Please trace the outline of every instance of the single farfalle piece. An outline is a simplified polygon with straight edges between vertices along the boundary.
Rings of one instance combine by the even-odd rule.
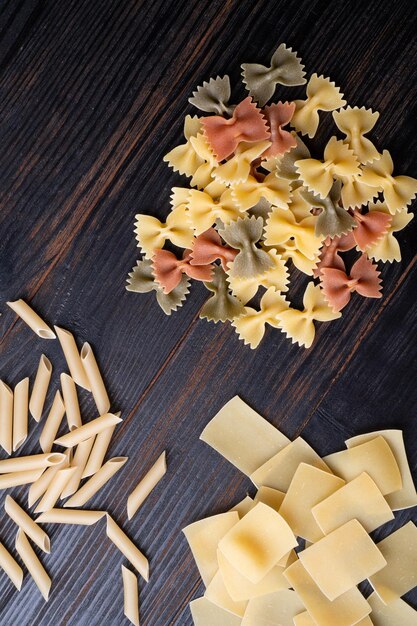
[[[272,205],[269,201],[262,197],[257,203],[257,204],[248,210],[248,216],[261,217],[265,223],[272,209]]]
[[[310,259],[299,250],[294,240],[290,239],[282,245],[276,247],[277,251],[286,262],[291,261],[296,268],[303,273],[309,276],[313,276],[316,267],[319,260],[319,251],[314,259]]]
[[[340,311],[347,305],[350,300],[352,292],[355,292],[365,297],[374,298],[382,298],[380,273],[375,265],[369,259],[366,254],[362,254],[352,267],[349,276],[343,270],[332,268],[323,268],[320,275],[322,291],[326,300],[334,311]]]
[[[184,273],[189,277],[201,281],[210,281],[212,277],[213,267],[209,265],[199,266],[195,266],[191,265],[191,250],[184,250],[182,259],[178,259],[175,254],[167,250],[155,250],[152,261],[152,267],[155,280],[161,287],[164,293],[168,294],[174,290],[181,282]]]
[[[234,153],[240,142],[254,143],[266,140],[269,140],[270,135],[266,121],[260,110],[249,96],[235,107],[232,117],[228,119],[220,116],[211,116],[201,118],[201,123],[204,133],[209,145],[218,161],[222,161]]]
[[[199,110],[210,113],[231,115],[233,108],[228,104],[231,96],[230,76],[226,75],[222,77],[210,78],[208,82],[204,81],[202,86],[198,86],[188,101]]]
[[[241,142],[237,148],[234,156],[224,163],[220,165],[213,170],[213,177],[224,184],[234,186],[240,183],[247,181],[251,171],[251,164],[263,154],[268,149],[271,144],[269,141],[252,144]]]
[[[278,317],[284,310],[288,308],[288,303],[282,295],[271,286],[262,297],[260,303],[260,310],[258,311],[250,307],[245,307],[243,315],[234,319],[232,323],[240,339],[247,345],[254,349],[258,346],[264,336],[266,323],[276,328],[279,327]]]
[[[345,264],[339,253],[348,251],[354,248],[356,243],[353,236],[353,232],[351,232],[346,235],[332,238],[328,237],[324,240],[322,249],[321,250],[319,260],[313,274],[316,278],[320,277],[321,271],[324,268],[328,267],[345,270]]]
[[[163,161],[168,163],[168,164],[173,170],[189,177],[194,175],[199,166],[203,165],[203,161],[195,151],[190,141],[191,137],[195,137],[199,132],[201,127],[199,118],[188,115],[185,117],[184,128],[184,135],[186,142],[174,148],[163,157]]]
[[[288,208],[288,204],[290,200],[290,186],[289,181],[278,177],[273,171],[271,173],[259,180],[253,176],[249,176],[246,181],[237,185],[232,188],[232,195],[236,204],[242,212],[254,207],[262,198],[268,201],[273,205],[284,209]]]
[[[357,225],[353,233],[353,236],[357,245],[358,249],[364,252],[371,246],[376,244],[388,232],[392,219],[391,214],[381,211],[373,210],[363,215],[359,209],[355,209],[353,215]]]
[[[318,76],[316,73],[311,76],[307,86],[307,100],[295,100],[296,109],[291,122],[292,126],[303,135],[307,134],[311,138],[315,136],[319,123],[319,110],[326,111],[332,111],[343,107],[346,103],[339,89],[330,79],[323,76]]]
[[[155,249],[161,249],[167,240],[171,241],[175,245],[182,248],[186,248],[190,246],[194,236],[194,232],[188,218],[187,207],[183,204],[179,204],[169,214],[165,223],[152,216],[141,214],[136,214],[135,229],[136,239],[140,248],[147,258],[152,258]]]
[[[356,226],[356,222],[346,209],[340,206],[339,203],[341,192],[341,181],[335,181],[329,193],[325,198],[321,198],[317,195],[305,189],[301,189],[300,193],[305,200],[314,208],[320,209],[321,211],[317,218],[315,225],[315,234],[322,239],[328,236],[333,237],[345,234],[350,231]]]
[[[288,86],[294,86],[301,85],[306,83],[304,68],[296,52],[294,52],[284,44],[281,44],[274,53],[271,59],[270,67],[259,64],[241,64],[243,81],[252,97],[260,106],[264,106],[273,96],[278,83]]]
[[[257,277],[241,278],[234,275],[232,271],[229,277],[229,283],[233,294],[238,297],[241,302],[245,304],[251,300],[256,294],[260,287],[268,288],[273,287],[276,291],[283,292],[288,291],[289,275],[288,270],[282,257],[273,247],[266,252],[274,264],[263,274]],[[232,270],[233,263],[229,266]]]
[[[308,284],[303,297],[303,302],[304,310],[298,310],[291,307],[279,314],[279,327],[292,341],[292,343],[296,343],[307,348],[311,347],[315,337],[315,328],[314,321],[323,322],[331,321],[340,318],[342,313],[333,311],[324,298],[323,293],[319,286],[311,282]]]
[[[310,203],[306,201],[303,196],[303,192],[308,191],[302,185],[293,190],[291,194],[291,198],[289,206],[289,210],[293,213],[298,223],[299,222],[306,217],[310,217],[313,215],[312,211],[312,207]],[[317,222],[317,216],[316,219]]]
[[[329,194],[333,184],[334,178],[338,178],[356,175],[360,173],[359,162],[351,149],[335,136],[331,137],[324,150],[324,161],[308,158],[294,162],[298,172],[304,184],[308,189],[324,198]]]
[[[236,277],[247,278],[261,275],[274,265],[268,253],[256,246],[263,234],[263,218],[247,217],[245,218],[240,218],[219,230],[219,234],[226,243],[239,251],[234,260],[230,275]]]
[[[206,191],[190,190],[187,206],[188,208],[188,218],[194,229],[196,235],[199,235],[208,229],[219,219],[226,224],[233,220],[237,219],[241,214],[239,208],[237,207],[230,189],[226,189],[219,198],[215,199]]]
[[[401,260],[401,251],[399,243],[394,234],[402,230],[413,218],[413,213],[408,213],[406,209],[391,215],[387,205],[383,202],[379,202],[369,204],[369,213],[366,215],[371,215],[375,213],[384,214],[391,217],[391,221],[386,231],[378,241],[366,248],[367,255],[376,261],[391,262]]]
[[[215,266],[213,272],[213,277],[211,282],[205,282],[205,287],[215,295],[209,298],[203,306],[200,312],[200,318],[205,318],[216,323],[220,321],[224,322],[228,320],[232,320],[244,313],[244,307],[240,300],[230,293],[227,275],[220,266]]]
[[[148,260],[138,260],[136,265],[128,275],[126,290],[139,293],[147,293],[152,291],[156,291],[156,298],[159,305],[166,315],[171,315],[171,311],[176,311],[184,302],[189,291],[190,283],[186,276],[182,276],[181,280],[175,289],[168,294],[164,293],[161,286],[155,280],[152,265],[152,261]]]
[[[277,173],[279,177],[284,178],[290,181],[293,188],[300,186],[303,184],[296,167],[295,163],[300,160],[309,159],[311,155],[308,148],[300,137],[297,135],[295,136],[296,142],[296,146],[282,156],[277,165]]]
[[[213,170],[219,165],[206,139],[202,133],[199,133],[195,136],[190,137],[190,143],[195,153],[200,160],[200,163],[194,172],[190,182],[191,186],[196,187],[199,189],[203,189],[212,182],[212,176]]]
[[[363,169],[361,178],[362,182],[377,189],[382,188],[386,204],[391,214],[393,214],[406,208],[411,202],[417,194],[417,179],[407,176],[392,176],[394,165],[390,154],[388,150],[384,150],[381,157],[367,165]]]
[[[207,265],[212,264],[215,260],[220,260],[224,271],[227,271],[229,265],[234,259],[239,252],[229,246],[223,244],[220,236],[214,228],[210,228],[194,239],[192,246],[191,258],[190,265]]]
[[[360,207],[366,205],[377,197],[379,192],[382,191],[382,187],[373,187],[366,184],[362,181],[361,171],[358,175],[350,176],[345,178],[342,175],[341,179],[343,184],[341,192],[341,197],[342,203],[345,209]]]
[[[282,155],[298,145],[295,136],[290,132],[282,128],[289,124],[295,111],[295,104],[292,102],[278,102],[265,107],[262,111],[267,121],[271,138],[271,144],[262,156],[268,158]]]
[[[269,215],[265,228],[265,245],[270,246],[279,246],[284,245],[288,242],[293,242],[296,248],[306,257],[311,260],[316,258],[322,244],[322,238],[315,235],[315,229],[317,218],[312,215],[304,218],[298,222],[291,210],[283,210],[278,208],[274,208]]]
[[[378,151],[372,142],[367,138],[364,135],[372,130],[376,123],[380,114],[364,107],[358,108],[349,106],[338,111],[334,111],[332,115],[337,126],[342,133],[346,135],[346,142],[353,151],[361,163],[365,164],[372,161],[380,156]]]

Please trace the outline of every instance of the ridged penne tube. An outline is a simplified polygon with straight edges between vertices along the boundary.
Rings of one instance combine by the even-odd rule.
[[[157,484],[165,474],[167,469],[166,462],[166,453],[164,451],[129,496],[127,502],[127,511],[129,520],[133,517],[135,513]]]
[[[69,497],[76,492],[79,486],[83,472],[93,446],[95,437],[92,437],[84,441],[79,444],[78,445],[75,452],[71,466],[76,467],[77,471],[73,474],[64,489],[61,495],[61,499]]]
[[[20,471],[3,474],[0,474],[0,490],[32,483],[36,481],[40,477],[43,472],[43,469],[36,469],[34,470]]]
[[[81,426],[82,425],[81,416],[77,393],[74,380],[68,374],[62,373],[60,377],[61,387],[68,425],[70,431]]]
[[[72,453],[72,449],[67,449],[63,455],[63,458],[60,464],[49,467],[44,471],[42,473],[31,485],[28,492],[28,506],[32,507],[35,502],[45,493],[48,487],[59,470],[68,467],[70,463]]]
[[[16,536],[15,546],[18,553],[40,591],[45,600],[48,600],[50,588],[52,583],[51,579],[45,570],[42,564],[37,556],[24,532],[20,528]]]
[[[136,575],[123,565],[121,566],[123,583],[124,599],[124,614],[130,622],[136,626],[139,626],[138,582]]]
[[[36,470],[41,469],[41,470],[54,465],[59,465],[64,460],[65,456],[63,453],[48,453],[26,456],[12,458],[8,459],[0,460],[0,474],[3,474],[13,472],[24,472],[30,470]]]
[[[99,368],[90,344],[86,342],[83,345],[81,351],[81,360],[89,382],[93,396],[95,402],[100,416],[108,412],[110,408],[110,402],[104,382]]]
[[[39,440],[40,446],[44,453],[50,452],[52,449],[53,443],[65,413],[65,407],[59,390],[57,390],[54,399],[53,403],[46,420]]]
[[[68,330],[55,326],[55,330],[63,351],[71,376],[76,383],[89,391],[91,391],[90,385],[82,363],[74,337]]]
[[[95,475],[90,478],[63,506],[66,508],[69,507],[78,507],[82,506],[102,488],[105,484],[127,461],[127,457],[114,457],[106,462]]]
[[[43,513],[37,518],[36,523],[43,523],[66,524],[81,525],[93,525],[106,515],[105,511],[82,510],[72,509],[62,509],[55,508]]]
[[[23,579],[23,571],[22,569],[4,546],[0,542],[0,566],[5,572],[9,577],[19,591],[20,591]]]
[[[14,393],[13,418],[13,451],[15,451],[23,444],[27,437],[28,431],[28,412],[29,390],[29,378],[26,377],[15,386]]]
[[[0,380],[0,444],[9,456],[12,452],[12,439],[13,417],[13,392],[7,384]]]
[[[120,551],[124,555],[140,574],[146,582],[148,582],[149,576],[149,563],[147,559],[137,547],[133,543],[111,517],[107,513],[107,524],[106,531],[109,538]]]
[[[86,478],[96,473],[102,466],[106,452],[107,452],[116,425],[114,425],[109,427],[105,430],[98,434],[95,438],[94,444],[81,478]]]
[[[44,339],[55,339],[56,335],[52,330],[32,308],[26,303],[22,299],[12,302],[7,302],[7,304],[38,336]]]
[[[52,365],[50,361],[43,353],[40,358],[39,364],[32,391],[30,398],[29,407],[30,412],[33,418],[38,422],[41,418],[48,389],[52,372]]]
[[[75,472],[77,468],[73,467],[62,469],[59,470],[53,480],[49,485],[46,491],[34,512],[37,513],[41,513],[49,510],[53,508],[62,492],[68,481]]]
[[[9,516],[19,527],[25,534],[29,536],[36,545],[43,551],[50,554],[50,540],[48,536],[28,514],[8,495],[5,500],[5,511]]]
[[[107,413],[87,423],[55,440],[55,443],[61,446],[69,448],[73,447],[95,435],[105,430],[109,427],[117,424],[123,420],[119,417],[111,413]]]

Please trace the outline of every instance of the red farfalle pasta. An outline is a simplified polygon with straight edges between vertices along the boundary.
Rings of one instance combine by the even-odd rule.
[[[251,97],[247,97],[239,104],[235,108],[232,117],[228,119],[221,116],[216,116],[202,117],[201,124],[206,138],[218,161],[222,161],[234,153],[239,143],[243,141],[251,143],[269,139],[270,135],[266,121],[261,111],[252,100]]]
[[[384,235],[387,232],[392,221],[392,215],[377,211],[369,212],[366,214],[362,214],[359,209],[355,209],[354,214],[354,218],[357,223],[357,227],[354,229],[352,234],[357,245],[360,250],[365,251],[369,247],[376,244]]]
[[[272,145],[264,152],[263,157],[272,157],[281,155],[295,147],[297,143],[295,136],[290,132],[283,129],[291,120],[295,110],[295,102],[279,102],[265,107],[262,111],[267,121],[271,137],[270,138]]]
[[[349,276],[344,270],[326,267],[322,269],[320,274],[322,288],[325,298],[334,311],[340,311],[347,305],[350,300],[352,292],[356,292],[364,297],[377,298],[381,298],[381,284],[380,273],[377,268],[368,258],[365,253],[353,265]]]
[[[220,236],[214,228],[210,228],[194,239],[191,255],[191,265],[200,266],[210,264],[217,260],[220,260],[224,270],[227,271],[229,263],[233,261],[239,251],[229,246],[223,244]]]
[[[152,264],[154,276],[157,283],[161,286],[164,293],[167,294],[175,289],[181,281],[183,274],[200,281],[210,281],[212,278],[212,273],[213,269],[211,265],[197,266],[191,265],[191,250],[185,250],[182,259],[178,259],[175,254],[167,250],[156,250],[153,257]]]

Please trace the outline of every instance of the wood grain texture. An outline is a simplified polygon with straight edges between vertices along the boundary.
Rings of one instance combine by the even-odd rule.
[[[8,299],[27,298],[48,321],[73,329],[79,341],[90,341],[104,373],[115,410],[120,409],[125,420],[117,430],[109,453],[129,456],[129,462],[91,503],[91,507],[105,506],[151,559],[151,582],[140,586],[141,626],[191,626],[188,602],[203,590],[180,528],[204,515],[224,511],[251,489],[249,482],[197,438],[208,420],[236,392],[291,437],[302,434],[322,455],[341,448],[346,437],[373,429],[403,427],[413,472],[417,478],[416,406],[417,224],[412,224],[400,235],[404,260],[383,270],[385,296],[380,302],[354,298],[342,319],[320,327],[314,347],[308,352],[291,345],[278,331],[271,330],[257,351],[246,349],[229,326],[199,321],[197,313],[208,293],[197,284],[182,311],[166,318],[150,294],[142,296],[125,292],[125,277],[138,256],[132,231],[135,212],[166,216],[170,187],[184,181],[162,162],[162,156],[181,139],[184,114],[192,111],[186,100],[196,86],[213,75],[229,73],[234,84],[239,84],[240,62],[265,61],[283,40],[300,52],[308,71],[330,76],[341,87],[349,103],[379,110],[381,115],[373,136],[379,148],[389,148],[399,173],[417,175],[415,156],[417,151],[416,9],[407,0],[352,3],[343,1],[161,0],[3,0],[0,13],[0,330],[1,339],[0,376],[12,385],[29,373],[32,383],[42,350],[54,364],[54,382],[65,367],[57,342],[40,342],[4,304]],[[50,602],[46,605],[28,575],[19,595],[5,575],[0,574],[0,622],[1,626],[124,625],[120,565],[124,560],[106,539],[103,524],[91,528],[48,526],[52,539],[52,554],[40,556],[53,580]],[[168,452],[168,474],[128,524],[124,498],[165,447]],[[14,553],[15,527],[1,509],[0,539]],[[305,282],[300,275],[293,282],[292,299],[299,303]],[[31,422],[31,437],[21,452],[32,452],[40,427]],[[417,519],[415,510],[397,514],[396,523]],[[84,418],[94,417],[92,402],[83,396]],[[24,506],[28,490],[16,487],[13,494]],[[331,133],[330,115],[324,122],[321,146]],[[416,592],[406,598],[417,607]]]

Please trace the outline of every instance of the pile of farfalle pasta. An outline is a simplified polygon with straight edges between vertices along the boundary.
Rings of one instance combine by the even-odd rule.
[[[377,263],[397,261],[401,258],[399,243],[393,234],[404,228],[413,217],[406,209],[417,192],[417,180],[407,176],[393,176],[393,162],[387,149],[381,153],[366,136],[376,124],[379,114],[369,109],[348,106],[340,90],[329,78],[313,74],[308,81],[305,98],[289,102],[272,102],[278,85],[297,86],[307,82],[301,61],[293,50],[282,43],[273,55],[269,66],[243,63],[243,81],[250,95],[237,104],[230,104],[231,88],[228,76],[213,78],[196,89],[189,102],[205,114],[201,116],[186,116],[184,128],[185,142],[171,150],[163,159],[176,171],[190,178],[190,186],[172,188],[171,209],[164,224],[150,215],[136,214],[135,232],[138,245],[144,255],[129,275],[127,290],[141,292],[155,291],[158,303],[167,314],[181,306],[189,291],[190,279],[201,280],[212,294],[202,308],[200,317],[216,322],[230,320],[241,340],[255,349],[264,336],[266,323],[280,329],[295,343],[309,348],[315,337],[315,323],[338,319],[353,294],[371,298],[381,298],[381,281]],[[319,128],[319,111],[332,112],[336,133],[325,146],[323,155],[313,158],[303,138],[314,138]],[[293,307],[288,297],[291,264],[312,279],[306,286],[302,310]],[[357,253],[347,267],[343,254],[351,249]],[[263,294],[252,306],[248,306],[261,288]]]
[[[396,529],[376,543],[369,533],[394,520],[394,511],[417,506],[417,495],[410,471],[402,434],[400,430],[383,430],[353,437],[346,441],[346,449],[321,458],[305,440],[298,436],[293,442],[236,396],[226,404],[204,429],[201,438],[252,480],[257,489],[254,498],[248,496],[230,510],[195,522],[185,528],[184,532],[206,588],[204,596],[193,601],[190,606],[195,626],[416,626],[417,612],[403,600],[402,596],[417,586],[417,528],[413,522],[398,521]],[[369,580],[372,591],[357,587],[364,580]]]

